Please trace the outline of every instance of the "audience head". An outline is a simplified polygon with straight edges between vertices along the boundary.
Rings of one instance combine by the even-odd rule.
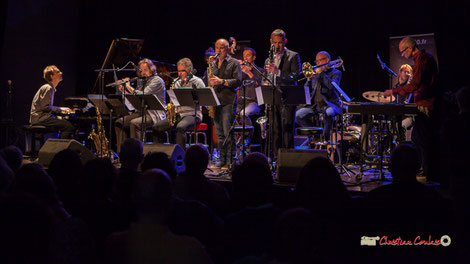
[[[56,191],[56,187],[53,181],[46,172],[41,164],[37,163],[29,163],[22,166],[18,171],[15,178],[11,186],[10,191],[14,193],[27,193],[32,195],[36,197],[40,200],[44,202],[48,205],[52,205],[58,203],[59,199],[58,199]]]
[[[390,170],[394,182],[416,182],[416,176],[421,168],[421,164],[417,150],[409,144],[401,144],[393,150],[391,154],[390,166]]]
[[[13,172],[8,165],[0,155],[0,196],[3,192],[4,194],[8,189],[14,178],[14,174]]]
[[[311,212],[303,208],[295,208],[283,212],[278,218],[274,226],[273,245],[273,256],[279,261],[283,263],[314,263],[315,257],[318,257],[318,247],[320,242],[319,221],[315,218]]]
[[[243,206],[256,206],[268,203],[271,201],[272,185],[273,180],[270,168],[266,161],[260,155],[256,154],[246,159],[239,165],[236,165],[232,173],[233,193],[234,199],[239,199]]]
[[[161,223],[166,223],[166,219],[172,203],[173,197],[172,181],[164,171],[160,169],[151,169],[146,171],[140,176],[138,178],[134,194],[138,213],[140,217],[150,216],[154,216],[161,221]]]
[[[141,141],[137,139],[133,138],[128,138],[121,144],[119,156],[123,168],[137,169],[138,165],[139,165],[143,158],[143,145]]]
[[[167,175],[173,180],[175,179],[177,174],[173,164],[171,160],[169,159],[168,155],[162,152],[149,152],[145,157],[143,161],[141,166],[142,172],[144,172],[150,169],[160,169],[166,172]]]
[[[258,152],[251,152],[245,157],[244,162],[252,161],[257,162],[264,165],[268,165],[269,166],[268,158],[262,153]]]
[[[70,149],[64,149],[56,154],[52,160],[50,164],[48,169],[48,173],[54,181],[60,193],[66,193],[72,188],[76,189],[80,177],[83,173],[83,166],[78,152]]]
[[[11,169],[11,170],[15,172],[21,167],[23,159],[23,154],[21,150],[17,147],[13,145],[9,145],[11,146],[6,147],[0,151],[0,156],[2,156],[8,165]]]
[[[324,157],[315,157],[306,164],[301,170],[295,191],[296,193],[299,205],[312,210],[320,208],[343,208],[349,206],[350,200],[350,196],[337,170],[330,160]]]
[[[470,88],[467,86],[466,86],[459,89],[456,94],[456,98],[457,104],[459,108],[460,113],[466,113],[470,112]]]
[[[0,211],[2,215],[0,218],[0,255],[3,263],[52,263],[53,246],[53,217],[50,212],[49,208],[32,195],[24,194],[12,194],[0,199]]]
[[[185,153],[184,159],[185,167],[185,171],[190,174],[196,176],[203,176],[206,170],[209,163],[209,153],[207,149],[202,145],[194,145],[189,147]]]
[[[109,158],[97,158],[87,162],[84,168],[85,173],[84,173],[80,183],[81,187],[82,193],[86,198],[90,199],[107,200],[113,194],[116,177],[116,171]]]

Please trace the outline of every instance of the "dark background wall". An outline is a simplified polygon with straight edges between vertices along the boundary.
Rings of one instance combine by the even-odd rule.
[[[278,0],[240,1],[118,1],[107,0],[101,1],[15,0],[3,1],[0,31],[3,37],[0,41],[1,55],[0,88],[2,103],[2,116],[6,112],[4,105],[7,79],[13,81],[13,105],[15,125],[28,123],[30,104],[35,92],[43,82],[42,71],[45,65],[56,64],[64,73],[64,81],[59,85],[55,103],[59,106],[65,96],[84,95],[91,92],[97,75],[93,70],[101,67],[112,39],[122,37],[146,39],[140,56],[171,63],[183,57],[191,58],[200,76],[207,66],[203,60],[203,53],[217,38],[234,36],[237,40],[251,40],[252,46],[258,53],[257,64],[261,65],[268,53],[270,32],[277,27],[287,31],[287,47],[300,53],[301,60],[313,62],[316,51],[328,50],[334,59],[341,55],[347,71],[343,73],[342,87],[350,96],[359,99],[362,92],[370,90],[384,90],[388,84],[387,74],[379,67],[375,56],[378,52],[388,65],[389,50],[388,37],[412,34],[435,33],[441,78],[445,88],[455,89],[469,81],[466,49],[468,38],[469,19],[466,13],[470,7],[469,3],[454,3],[450,1],[360,1],[282,1]]]

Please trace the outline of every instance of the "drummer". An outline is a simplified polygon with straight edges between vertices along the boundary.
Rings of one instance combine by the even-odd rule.
[[[256,98],[256,93],[255,88],[261,84],[262,76],[261,74],[264,70],[255,64],[256,55],[256,51],[251,48],[246,48],[243,52],[243,61],[240,61],[242,73],[242,83],[245,89],[243,92],[243,88],[238,91],[239,97],[237,104],[238,121],[242,123],[243,118],[245,115],[246,124],[252,124],[249,116],[256,115],[260,114],[260,109],[257,103]],[[245,107],[242,106],[245,102]]]

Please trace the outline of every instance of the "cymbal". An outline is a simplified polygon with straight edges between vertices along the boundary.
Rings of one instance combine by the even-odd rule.
[[[394,102],[395,100],[395,96],[391,95],[392,96],[386,96],[385,97],[384,92],[376,91],[367,91],[362,94],[365,99],[375,102],[383,103],[387,103]]]

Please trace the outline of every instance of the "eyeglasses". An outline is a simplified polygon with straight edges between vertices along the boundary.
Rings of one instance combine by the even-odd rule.
[[[400,50],[400,54],[402,54],[411,47],[409,45],[408,47],[401,51]]]

